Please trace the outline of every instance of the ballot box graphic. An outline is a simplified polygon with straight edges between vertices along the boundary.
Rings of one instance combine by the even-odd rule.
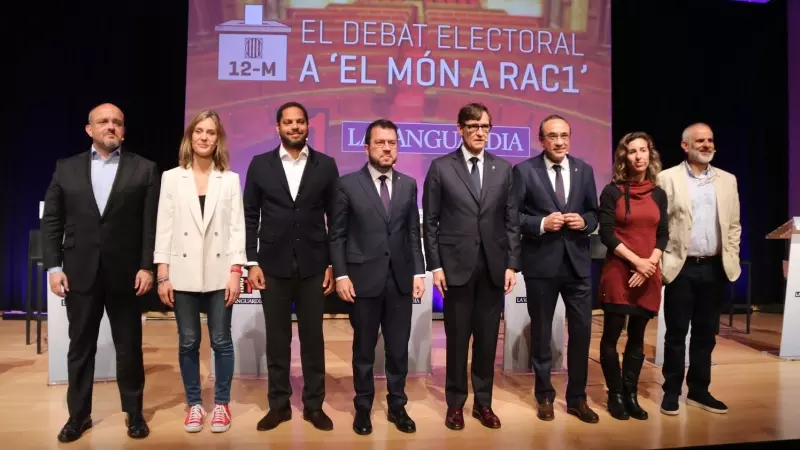
[[[290,27],[275,21],[263,21],[263,5],[245,5],[245,20],[231,20],[216,26],[215,29],[219,34],[218,80],[246,81],[286,81],[288,36],[291,31]]]

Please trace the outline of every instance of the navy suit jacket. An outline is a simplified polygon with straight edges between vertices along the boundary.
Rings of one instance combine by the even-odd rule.
[[[329,228],[330,253],[335,277],[349,276],[358,297],[376,297],[384,291],[390,267],[399,291],[403,294],[411,294],[415,275],[425,275],[425,269],[420,234],[419,210],[417,204],[417,183],[413,178],[393,170],[392,187],[389,214],[387,214],[366,164],[361,170],[343,176],[337,180]]]
[[[570,190],[566,206],[562,209],[558,204],[554,188],[548,176],[543,153],[515,166],[513,171],[516,194],[519,204],[520,227],[522,235],[522,271],[525,277],[542,278],[552,278],[558,274],[566,253],[577,274],[581,277],[588,277],[591,273],[591,261],[589,247],[589,236],[598,226],[598,206],[596,189],[592,167],[576,157],[568,156],[570,172]],[[564,213],[577,213],[582,216],[587,226],[583,231],[570,230],[565,225],[560,231],[540,233],[542,219],[556,211]]]

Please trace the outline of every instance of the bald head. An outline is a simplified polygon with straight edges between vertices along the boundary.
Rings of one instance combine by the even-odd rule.
[[[690,142],[692,139],[692,135],[697,132],[706,132],[713,136],[711,129],[707,124],[700,122],[692,124],[685,128],[682,135],[682,142]]]
[[[102,113],[107,112],[118,114],[122,118],[124,124],[124,115],[120,109],[116,105],[109,103],[105,103],[99,105],[94,108],[89,112],[88,121],[90,123],[92,123],[95,116],[102,115]]]
[[[87,124],[85,128],[87,133],[92,139],[93,145],[97,151],[105,155],[117,149],[121,144],[124,138],[124,116],[121,110],[116,106],[109,103],[105,103],[97,106],[90,111]]]

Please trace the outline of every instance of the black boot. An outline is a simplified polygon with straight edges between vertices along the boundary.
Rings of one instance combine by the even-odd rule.
[[[622,383],[621,370],[619,361],[619,357],[618,353],[608,354],[601,353],[600,359],[601,365],[605,378],[608,389],[608,410],[611,416],[618,420],[628,420],[629,416],[623,401],[622,390]]]
[[[629,415],[635,419],[642,420],[648,420],[648,413],[638,404],[637,388],[639,377],[644,360],[644,354],[633,355],[626,352],[623,357],[622,371],[623,377],[623,397],[625,406]]]

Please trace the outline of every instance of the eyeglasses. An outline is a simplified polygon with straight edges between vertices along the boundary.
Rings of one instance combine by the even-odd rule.
[[[372,145],[379,148],[386,147],[390,148],[391,149],[396,147],[397,145],[397,141],[392,140],[388,141],[384,140],[377,140],[372,142]]]
[[[556,142],[560,137],[562,141],[567,141],[570,139],[570,135],[568,133],[556,134],[552,133],[545,136],[545,139],[550,142]]]
[[[477,131],[479,129],[483,131],[485,133],[489,133],[493,125],[489,124],[466,124],[462,126],[464,127],[468,132],[473,133]]]

